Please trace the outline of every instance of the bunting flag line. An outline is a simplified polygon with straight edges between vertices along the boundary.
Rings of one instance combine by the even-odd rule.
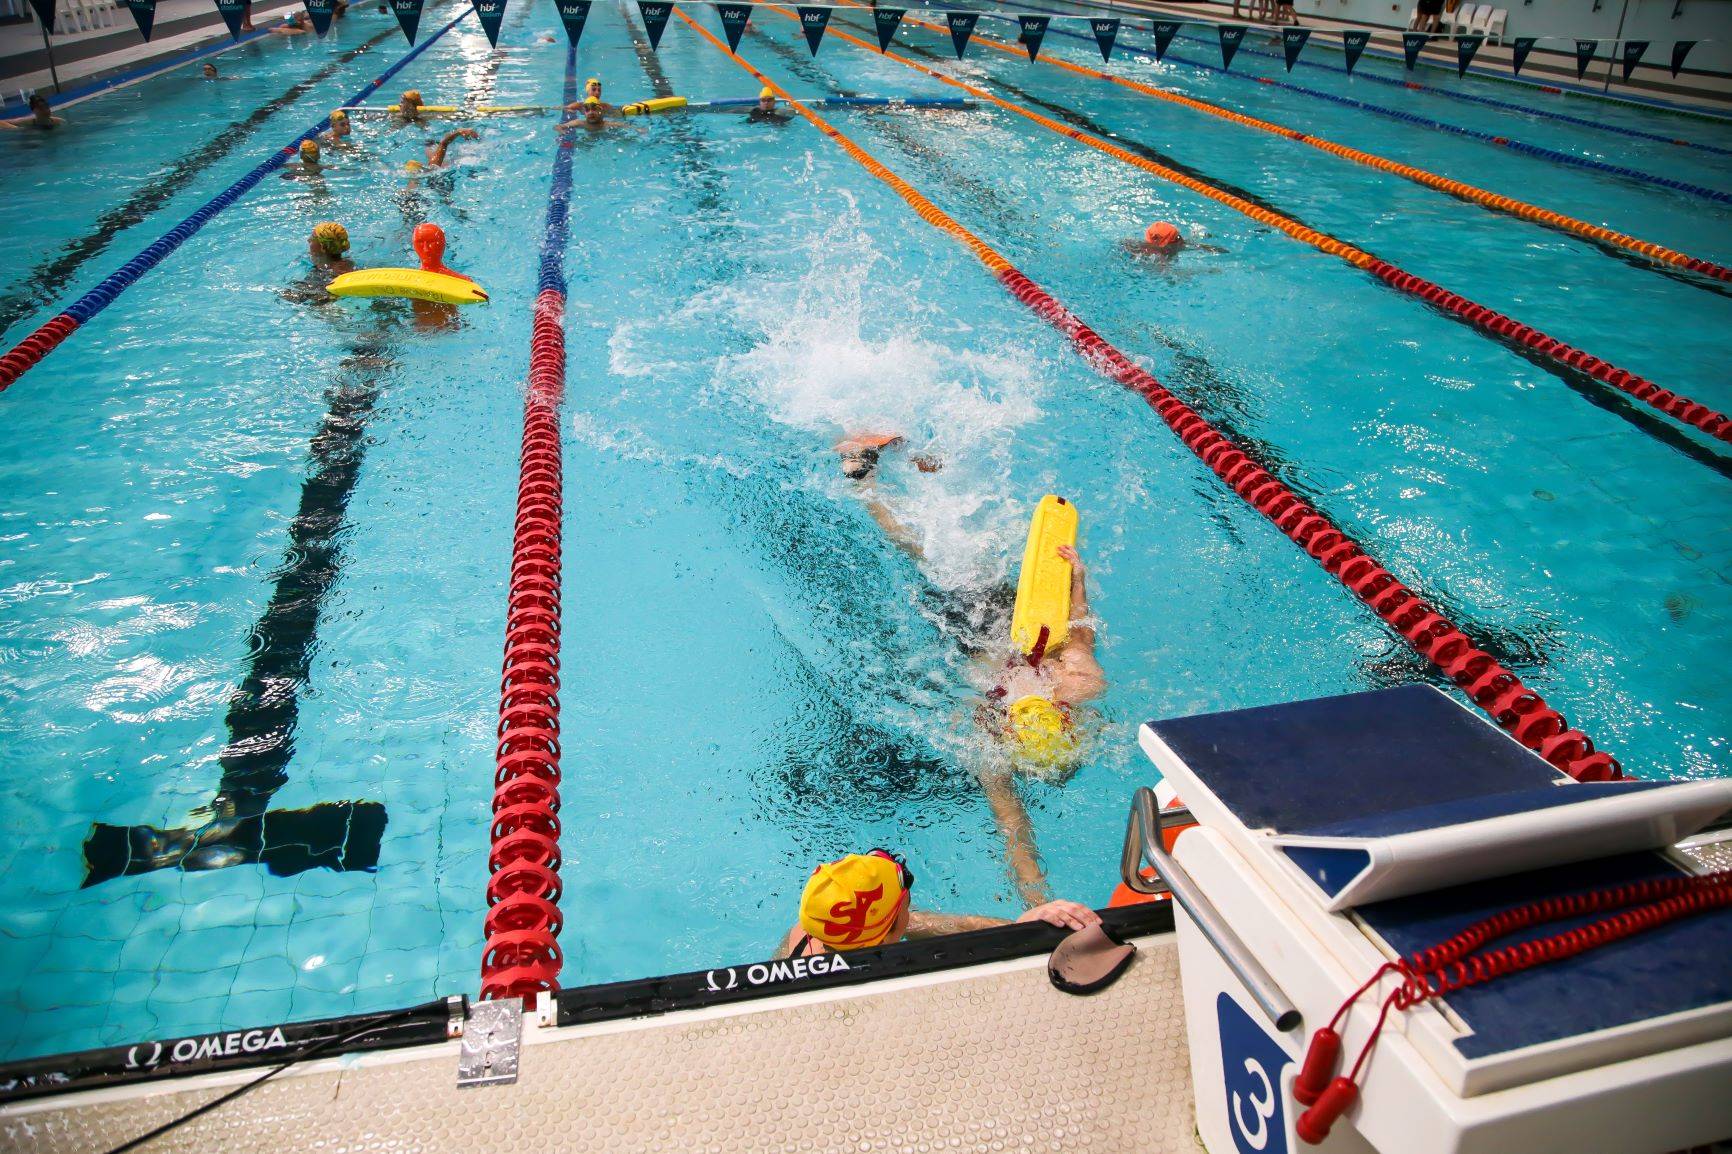
[[[1464,76],[1472,59],[1487,38],[1483,35],[1460,36],[1457,41],[1458,57],[1458,77]]]
[[[1344,31],[1342,34],[1346,68],[1349,75],[1365,49],[1370,39],[1370,33],[1366,31]]]
[[[1674,43],[1671,60],[1671,75],[1676,79],[1689,52],[1698,42],[1694,40],[1681,40]]]
[[[1518,75],[1538,39],[1534,37],[1519,37],[1512,40],[1512,75]]]
[[[831,8],[800,5],[797,9],[803,31],[811,53],[815,56],[825,33],[831,13]]]
[[[732,5],[717,5],[716,10],[722,24],[730,52],[737,52],[739,42],[750,20],[752,5]]]
[[[334,14],[335,0],[304,0],[305,7],[310,17],[316,37],[321,39],[328,33]]]
[[[1117,17],[1108,19],[1091,19],[1089,23],[1103,58],[1103,62],[1108,62],[1119,32],[1121,21]]]
[[[216,6],[233,39],[238,40],[240,27],[244,17],[247,0],[216,0]]]
[[[39,20],[44,31],[51,33],[55,32],[55,0],[31,0],[31,4]]]
[[[578,45],[588,17],[592,0],[556,0],[561,21],[567,33],[570,44],[574,48]]]
[[[1157,62],[1161,61],[1162,57],[1181,28],[1181,22],[1175,21],[1159,21],[1154,23],[1153,28],[1155,40],[1155,54]]]
[[[491,47],[497,48],[498,36],[506,6],[507,0],[472,0],[479,21],[489,41]]]
[[[1622,78],[1626,83],[1651,42],[1645,41],[1628,41],[1623,44],[1622,57]]]
[[[657,0],[639,0],[639,8],[653,52],[659,49],[659,43],[670,17],[672,4]]]
[[[1578,69],[1578,81],[1583,78],[1596,50],[1598,41],[1594,40],[1575,40]]]
[[[1286,70],[1290,73],[1303,50],[1311,33],[1307,28],[1285,28],[1282,33],[1282,40],[1286,66]]]
[[[881,53],[887,50],[887,45],[895,35],[901,21],[906,13],[906,9],[888,8],[873,8],[874,21]]]
[[[1021,31],[1020,37],[1027,51],[1029,60],[1034,62],[1048,26],[1049,18],[1045,16],[1035,16],[1023,15],[1018,17]]]
[[[1414,70],[1419,55],[1430,38],[1426,33],[1403,33],[1403,48],[1405,56],[1405,64],[1408,71]]]
[[[1221,52],[1224,70],[1230,68],[1230,64],[1240,45],[1247,30],[1245,26],[1227,25],[1220,25],[1218,28]]]
[[[978,21],[979,12],[946,12],[946,19],[952,38],[957,58],[962,59],[969,39]]]
[[[133,17],[144,40],[148,43],[151,38],[156,5],[156,0],[125,0],[125,5]]]

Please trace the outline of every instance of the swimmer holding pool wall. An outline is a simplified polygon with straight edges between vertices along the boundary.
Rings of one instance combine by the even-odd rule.
[[[816,867],[804,887],[800,903],[798,924],[787,933],[776,957],[796,957],[869,948],[909,939],[927,938],[1011,924],[1003,919],[974,915],[947,915],[915,910],[910,906],[914,876],[900,856],[881,848],[865,854],[851,854]],[[1099,914],[1077,902],[1049,901],[1023,912],[1015,922],[1043,921],[1062,929],[1079,930],[1100,924]]]
[[[1003,584],[973,590],[921,589],[920,598],[974,661],[976,681],[988,687],[973,710],[974,720],[992,752],[977,773],[1004,842],[1009,870],[1026,905],[1037,908],[1049,898],[1029,817],[1012,779],[1018,774],[1061,783],[1081,765],[1082,745],[1076,709],[1104,693],[1107,681],[1095,654],[1096,634],[1089,618],[1085,568],[1074,548],[1062,545],[1056,552],[1070,565],[1069,616],[1066,638],[1032,665],[1019,654],[1004,660],[1016,590]],[[877,495],[873,478],[882,452],[903,442],[899,435],[856,435],[836,445],[844,475],[858,483],[867,511],[892,542],[918,564],[925,559],[920,543]],[[942,465],[929,457],[911,457],[919,473],[936,473]]]
[[[33,94],[28,101],[29,115],[14,119],[0,121],[0,128],[11,130],[35,129],[45,131],[50,131],[64,124],[64,119],[52,113],[50,105],[46,98],[39,94]]]

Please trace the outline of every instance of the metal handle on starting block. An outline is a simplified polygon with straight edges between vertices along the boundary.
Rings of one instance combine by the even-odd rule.
[[[1298,1028],[1302,1020],[1300,1013],[1188,874],[1165,849],[1162,834],[1167,815],[1161,811],[1152,789],[1138,788],[1132,802],[1121,862],[1122,879],[1131,890],[1145,894],[1168,893],[1185,910],[1204,937],[1219,954],[1278,1030],[1285,1032]],[[1156,879],[1144,879],[1141,870],[1145,861],[1155,871]]]

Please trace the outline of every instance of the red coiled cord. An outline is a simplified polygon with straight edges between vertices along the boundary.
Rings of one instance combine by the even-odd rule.
[[[526,997],[555,988],[562,959],[556,941],[563,920],[557,906],[561,893],[558,807],[560,774],[559,685],[562,470],[559,417],[564,385],[563,294],[550,288],[539,295],[535,307],[505,639],[487,897],[486,942],[482,964],[481,998]]]
[[[1444,942],[1399,961],[1385,963],[1341,1005],[1328,1024],[1315,1032],[1292,1090],[1297,1101],[1308,1107],[1296,1124],[1296,1134],[1308,1144],[1320,1144],[1338,1118],[1357,1101],[1359,1074],[1377,1041],[1392,1009],[1405,1010],[1428,999],[1544,964],[1568,958],[1690,916],[1732,904],[1732,870],[1697,876],[1656,879],[1529,903],[1478,921]],[[1390,972],[1399,975],[1402,981],[1384,1000],[1376,1022],[1347,1077],[1334,1077],[1342,1047],[1337,1028],[1353,1004]],[[1475,953],[1486,943],[1531,926],[1608,910],[1622,911],[1592,923],[1484,953]]]

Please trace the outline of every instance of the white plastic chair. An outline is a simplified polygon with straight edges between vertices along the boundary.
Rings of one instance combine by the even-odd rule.
[[[1483,7],[1481,11],[1483,23],[1483,32],[1491,40],[1501,45],[1506,31],[1508,13],[1507,9]]]
[[[1461,4],[1450,18],[1448,31],[1453,36],[1464,34],[1470,30],[1471,23],[1481,6],[1477,4]]]

